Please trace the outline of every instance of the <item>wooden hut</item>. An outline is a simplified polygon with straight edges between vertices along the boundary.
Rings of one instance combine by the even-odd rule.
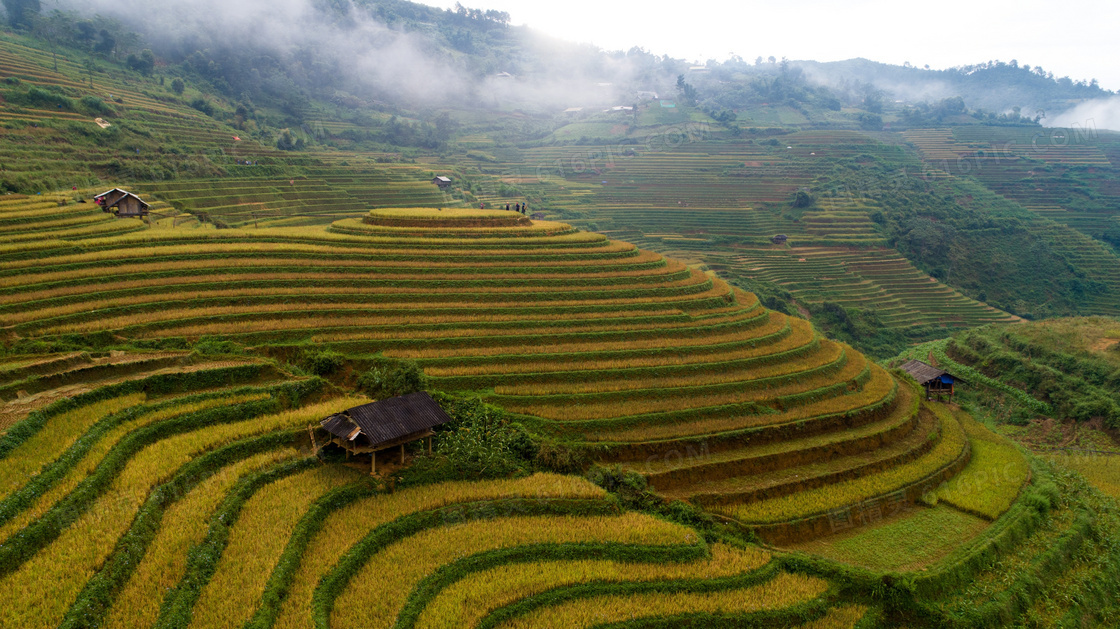
[[[111,212],[110,208],[116,203],[130,193],[118,188],[114,188],[93,197],[94,202],[101,207],[104,212]]]
[[[120,189],[116,188],[94,196],[94,202],[101,206],[102,210],[106,212],[114,212],[118,218],[140,218],[149,214],[150,206],[136,195]]]
[[[449,188],[452,184],[452,180],[445,176],[437,176],[432,179],[432,183],[438,186],[441,190],[445,190]]]
[[[899,367],[916,380],[919,384],[925,388],[927,400],[936,394],[939,401],[942,394],[948,393],[951,402],[955,391],[955,383],[963,380],[945,371],[921,361],[915,360],[910,360]]]
[[[117,218],[140,218],[149,214],[150,206],[136,195],[128,192],[126,195],[111,205],[110,208],[115,208]]]
[[[371,454],[371,474],[376,472],[376,452],[399,447],[401,464],[404,463],[404,444],[426,439],[429,453],[431,449],[432,428],[451,421],[451,417],[437,404],[427,392],[422,391],[351,408],[323,419],[319,425],[331,435],[330,441],[346,450],[348,454]]]

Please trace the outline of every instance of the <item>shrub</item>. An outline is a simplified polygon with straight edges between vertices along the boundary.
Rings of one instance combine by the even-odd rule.
[[[798,190],[793,197],[792,206],[795,208],[808,208],[816,201],[806,190]]]
[[[209,116],[214,116],[214,107],[210,102],[200,97],[191,101],[190,106],[195,109]]]
[[[59,108],[60,110],[73,111],[75,108],[74,100],[65,95],[53,90],[36,87],[31,87],[26,94],[12,94],[8,95],[8,100],[33,107],[50,108]]]
[[[301,354],[300,361],[300,365],[315,375],[322,376],[327,376],[332,374],[342,367],[345,361],[343,354],[328,349],[319,351],[313,350],[306,350]]]
[[[371,397],[379,400],[415,392],[425,389],[428,385],[428,379],[416,362],[409,360],[378,357],[371,368],[358,379],[358,385],[361,390]]]
[[[289,129],[283,129],[280,134],[277,140],[276,145],[279,150],[289,151],[300,150],[304,148],[305,142],[302,137],[296,138]]]
[[[525,471],[527,464],[536,456],[537,447],[521,426],[510,422],[504,412],[477,399],[454,402],[447,409],[455,421],[448,425],[451,429],[440,435],[437,448],[438,454],[445,457],[457,474],[466,478],[507,476]]]
[[[91,95],[87,95],[82,98],[80,102],[83,109],[88,113],[92,115],[106,115],[114,112],[113,108],[100,98]]]
[[[212,355],[243,354],[245,348],[234,342],[213,337],[203,337],[194,345],[193,350],[200,355]]]

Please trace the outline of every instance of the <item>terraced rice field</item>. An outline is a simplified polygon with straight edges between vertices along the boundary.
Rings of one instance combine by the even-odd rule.
[[[18,37],[0,37],[0,73],[10,81],[29,86],[61,89],[98,98],[114,109],[104,130],[97,126],[91,114],[22,106],[11,103],[0,104],[0,159],[5,179],[15,183],[51,181],[56,189],[85,188],[108,178],[143,182],[132,190],[157,203],[154,211],[176,227],[197,214],[230,226],[257,226],[326,223],[376,207],[406,206],[416,204],[461,205],[430,184],[430,174],[420,166],[376,160],[381,156],[310,152],[290,153],[259,143],[245,133],[189,107],[164,88],[107,72],[97,72],[91,80],[84,67],[61,55],[56,71],[51,53],[31,47]],[[66,233],[95,234],[94,225],[74,225]],[[87,143],[74,143],[77,136],[93,138]],[[104,234],[121,229],[100,226]]]
[[[427,485],[389,493],[358,469],[322,465],[296,444],[307,423],[335,409],[363,401],[336,397],[322,380],[295,378],[264,363],[248,361],[238,365],[199,362],[195,370],[155,373],[136,368],[109,384],[37,409],[0,440],[0,592],[3,626],[212,627],[240,626],[285,627],[409,626],[448,627],[579,625],[607,613],[630,618],[632,608],[651,620],[716,614],[731,621],[766,620],[787,627],[810,621],[824,627],[853,627],[866,608],[838,601],[827,579],[784,572],[759,548],[707,542],[693,529],[645,514],[623,511],[604,490],[578,477],[541,474],[516,479]],[[73,371],[74,355],[10,361],[3,371],[61,378]]]
[[[885,324],[899,328],[920,326],[972,327],[989,323],[1015,321],[1015,317],[969,298],[920,271],[895,251],[884,248],[799,247],[792,249],[771,246],[739,250],[734,256],[712,264],[713,268],[774,282],[803,302],[814,303],[829,301],[848,307],[876,310]]]
[[[943,430],[918,415],[912,390],[850,348],[817,336],[806,321],[764,310],[754,296],[656,254],[557,222],[535,221],[504,211],[404,209],[371,211],[364,219],[343,219],[332,226],[199,232],[153,230],[85,241],[82,249],[57,239],[9,245],[0,279],[0,323],[11,336],[63,344],[108,334],[157,347],[178,347],[210,334],[273,353],[315,342],[356,358],[373,354],[413,359],[430,375],[434,389],[482,392],[486,400],[509,410],[531,429],[647,475],[657,491],[721,508],[810,491],[831,479],[865,479],[867,490],[844,495],[853,504],[904,488],[913,478],[875,481],[894,467],[920,456],[941,441]],[[105,278],[106,261],[130,270],[127,275]],[[820,515],[817,508],[790,511],[787,520]],[[956,455],[941,462],[946,470]]]
[[[1115,224],[1113,208],[1120,192],[1115,185],[1117,166],[1113,159],[1118,139],[1115,133],[1090,127],[1065,129],[1034,128],[1022,129],[977,126],[939,129],[914,129],[901,134],[907,141],[913,144],[930,167],[957,176],[971,176],[998,193],[1045,217],[1095,238]],[[1089,190],[1094,202],[1088,209],[1083,202],[1085,188]]]
[[[237,177],[227,177],[218,182],[211,179],[197,180],[182,180],[145,184],[143,190],[191,211],[204,214],[229,226],[259,227],[281,225],[327,223],[339,218],[358,214],[370,207],[408,206],[421,203],[458,205],[433,186],[420,178],[415,168],[371,164],[338,171],[334,166],[321,165],[306,167],[308,175],[288,178],[254,176],[251,165],[240,167]]]
[[[870,264],[851,265],[851,257],[864,254],[872,265],[882,256],[896,260],[869,217],[877,207],[831,195],[795,221],[777,211],[799,188],[819,187],[833,160],[867,155],[893,157],[900,149],[851,131],[804,130],[774,138],[718,139],[702,124],[683,122],[673,125],[648,127],[648,141],[634,145],[606,147],[490,148],[496,161],[480,163],[481,179],[500,179],[546,196],[550,206],[589,210],[589,218],[574,225],[594,223],[598,231],[689,263],[707,264],[731,277],[757,277],[777,282],[805,302],[829,301],[852,307],[873,307],[891,328],[964,327],[1011,318],[942,286],[921,284],[930,278],[903,261],[904,283],[874,272]],[[100,76],[89,89],[82,67],[63,59],[55,73],[49,54],[8,38],[0,42],[0,57],[12,74],[37,85],[56,86],[121,99],[114,123],[145,141],[143,152],[111,144],[71,145],[57,124],[93,124],[80,114],[1,107],[0,114],[16,121],[47,120],[41,127],[2,129],[0,160],[9,176],[52,180],[61,188],[84,185],[107,175],[145,181],[135,191],[160,203],[153,222],[160,228],[201,227],[198,216],[222,226],[260,228],[332,223],[374,207],[459,206],[463,204],[429,183],[431,173],[423,166],[343,152],[284,152],[255,142],[240,132],[156,92]],[[62,235],[108,235],[140,226],[99,222],[92,215],[39,226]],[[1104,149],[1070,143],[1045,155],[1056,166],[1105,168],[1093,161]],[[789,260],[773,259],[768,237],[786,233],[795,249],[781,249]],[[489,185],[478,195],[493,207],[509,201]],[[805,286],[806,265],[784,264],[814,257],[812,285]],[[154,151],[172,171],[156,172],[146,152]],[[1114,300],[1093,294],[1096,309],[1110,313]],[[1120,271],[1106,264],[1107,281],[1120,287]],[[1070,256],[1105,255],[1075,244]],[[9,242],[31,237],[27,231],[12,227]],[[1030,147],[1030,138],[1009,139],[1014,147]],[[342,132],[324,123],[315,123],[330,135]],[[1092,231],[1107,226],[1094,218]],[[1089,152],[1075,161],[1074,151]],[[967,138],[955,142],[976,144]]]
[[[680,125],[654,129],[647,145],[494,150],[503,163],[493,172],[509,183],[536,190],[563,208],[583,210],[588,217],[573,224],[593,224],[596,230],[692,264],[704,265],[730,278],[751,278],[775,283],[803,303],[831,302],[850,307],[875,310],[887,326],[897,329],[957,329],[1015,318],[934,281],[890,248],[870,216],[880,209],[862,191],[830,189],[827,179],[836,159],[907,158],[900,147],[880,143],[861,133],[846,131],[800,131],[773,138],[775,145],[762,138],[734,141],[713,138],[700,127]],[[811,189],[819,197],[815,205],[794,215],[787,212],[789,200],[798,189]],[[788,245],[772,245],[770,237],[785,233]]]
[[[431,185],[424,167],[338,153],[291,154],[232,137],[237,131],[156,93],[98,76],[95,91],[121,95],[113,124],[148,139],[182,171],[172,177],[152,171],[146,155],[114,145],[87,147],[60,143],[60,125],[90,125],[82,114],[0,106],[3,163],[12,176],[51,179],[70,193],[0,199],[0,332],[9,351],[0,371],[0,627],[491,627],[640,625],[855,627],[869,610],[830,578],[814,576],[733,535],[711,537],[676,521],[623,509],[615,497],[581,477],[543,474],[505,480],[445,483],[391,490],[356,467],[323,464],[309,453],[308,426],[331,412],[368,401],[263,357],[290,357],[308,347],[332,349],[358,362],[376,355],[416,360],[439,391],[479,394],[534,432],[603,465],[640,473],[656,493],[704,508],[733,530],[751,529],[772,544],[815,538],[874,509],[885,511],[911,503],[971,463],[970,429],[941,407],[919,403],[916,388],[844,345],[819,337],[805,320],[768,311],[750,293],[618,236],[742,274],[765,274],[803,300],[880,305],[889,326],[972,325],[1005,317],[934,283],[886,250],[865,203],[832,200],[791,220],[772,209],[825,173],[823,156],[894,150],[853,132],[812,131],[783,136],[779,145],[663,138],[657,150],[572,156],[566,149],[513,150],[481,143],[504,159],[540,164],[541,183],[567,204],[594,209],[609,236],[581,231],[570,223],[466,209]],[[136,190],[158,199],[152,221],[117,220],[78,200],[103,173],[147,181]],[[0,70],[27,83],[85,90],[80,67],[64,58],[55,72],[46,53],[0,37]],[[188,350],[205,336],[232,342],[243,354],[215,359]],[[1005,503],[959,495],[949,487],[943,500],[995,516]],[[199,214],[228,229],[176,229]],[[772,249],[765,238],[786,232],[795,248]]]

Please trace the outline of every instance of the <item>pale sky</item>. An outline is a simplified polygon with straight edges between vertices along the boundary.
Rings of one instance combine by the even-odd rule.
[[[1035,66],[1075,80],[1097,78],[1104,89],[1120,90],[1120,47],[1117,43],[1120,3],[1113,0],[1071,0],[1045,3],[1032,0],[1009,3],[986,0],[941,0],[934,2],[888,2],[881,0],[792,0],[784,2],[721,2],[710,0],[636,2],[601,0],[568,0],[554,3],[537,0],[460,0],[467,7],[508,11],[514,22],[569,41],[591,43],[609,50],[626,50],[636,45],[650,52],[693,61],[724,60],[734,53],[751,62],[758,56],[806,60],[831,61],[860,57],[891,64],[909,63],[939,69],[997,59]],[[448,8],[456,1],[426,0],[428,4]]]

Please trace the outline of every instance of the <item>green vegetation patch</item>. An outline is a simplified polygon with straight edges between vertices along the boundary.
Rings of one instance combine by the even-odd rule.
[[[1044,457],[1049,461],[1080,473],[1090,484],[1103,493],[1116,498],[1120,498],[1120,457],[1115,455],[1096,453],[1065,453]]]
[[[778,523],[825,513],[857,504],[865,500],[884,495],[901,487],[921,482],[952,465],[964,455],[967,441],[959,422],[943,409],[933,406],[932,410],[937,415],[941,425],[940,441],[926,454],[908,463],[894,467],[882,472],[833,484],[783,497],[720,508],[721,512],[744,522],[757,523]],[[937,438],[932,433],[930,439]]]
[[[961,510],[992,520],[1008,510],[1019,494],[1020,489],[1030,476],[1029,464],[1021,451],[1006,439],[995,434],[970,416],[967,412],[960,411],[955,414],[966,434],[972,447],[972,458],[962,472],[946,483],[935,492],[935,500],[947,503]]]
[[[920,569],[946,556],[962,543],[975,537],[987,528],[988,524],[982,518],[947,507],[917,507],[898,517],[874,525],[851,530],[832,536],[795,545],[793,549],[877,571],[910,571]]]

